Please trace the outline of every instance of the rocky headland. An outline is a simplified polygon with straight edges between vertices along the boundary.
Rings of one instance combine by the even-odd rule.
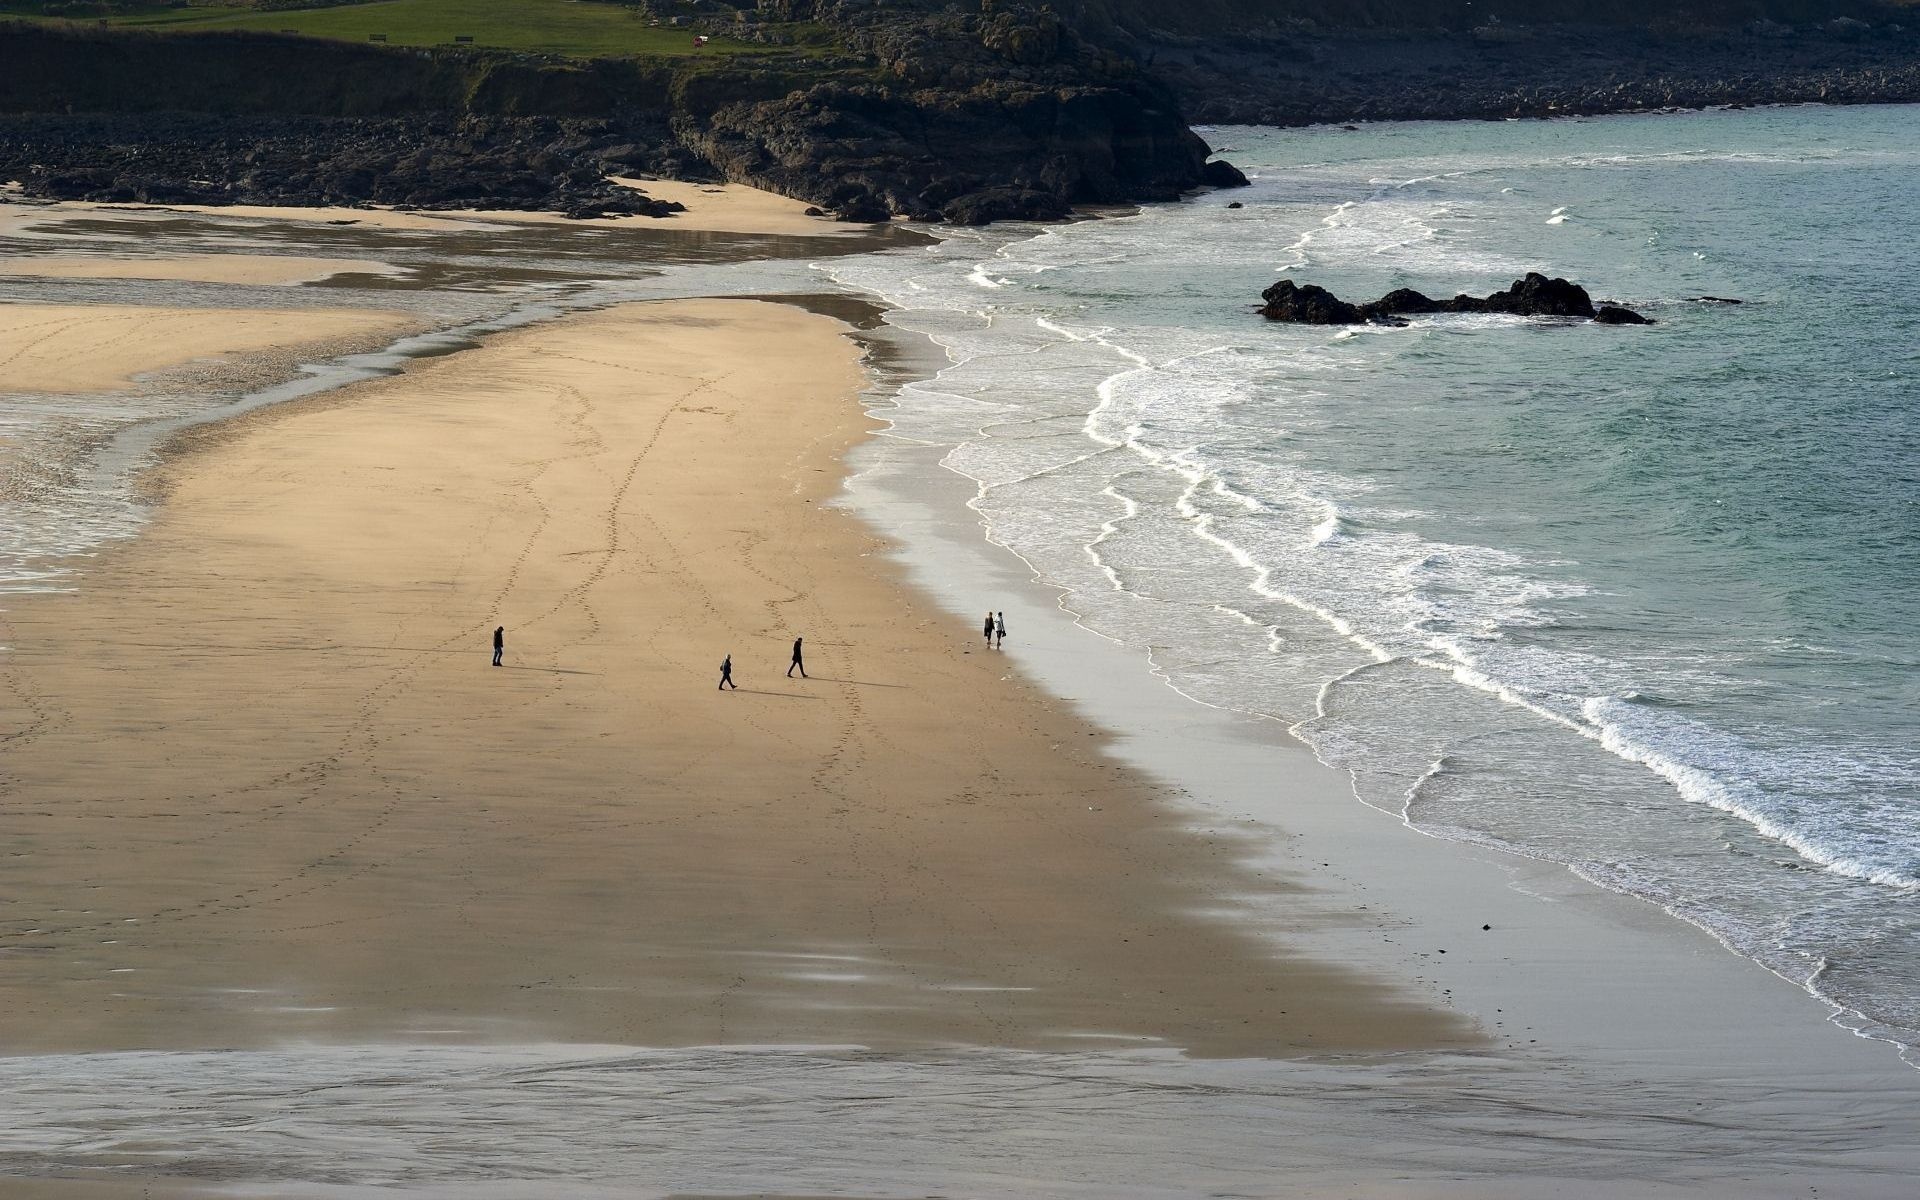
[[[167,33],[0,21],[0,177],[41,198],[289,205],[354,204],[541,209],[576,215],[661,215],[668,207],[605,182],[610,173],[742,182],[804,200],[848,221],[1060,219],[1075,206],[1171,200],[1195,188],[1245,182],[1190,128],[1193,122],[1288,124],[1398,118],[1503,118],[1790,101],[1920,101],[1920,21],[1890,0],[1699,0],[1682,17],[1652,0],[1601,6],[1589,0],[1384,0],[1360,7],[1327,0],[1196,0],[1177,6],[1143,0],[728,0],[702,19],[748,45],[722,58],[570,58],[465,47],[403,48],[264,33]],[[825,30],[830,46],[794,49],[782,29]]]
[[[834,55],[744,54],[721,60],[573,60],[461,48],[403,49],[261,33],[143,33],[0,23],[0,181],[19,181],[28,195],[60,199],[190,199],[202,203],[403,203],[420,207],[540,208],[580,215],[649,210],[646,203],[601,182],[610,170],[746,183],[807,201],[850,221],[909,219],[976,224],[1003,218],[1060,219],[1076,205],[1170,200],[1223,175],[1167,90],[1132,61],[1080,38],[1047,9],[1005,6],[978,12],[932,2],[924,6],[824,5],[786,14],[833,21],[845,45]]]
[[[1412,289],[1397,289],[1376,300],[1357,305],[1342,300],[1324,288],[1314,284],[1298,285],[1286,278],[1263,290],[1260,314],[1272,321],[1318,325],[1405,324],[1402,318],[1412,315],[1444,313],[1483,313],[1588,320],[1603,324],[1652,324],[1651,320],[1623,306],[1603,303],[1596,306],[1583,286],[1532,271],[1505,289],[1480,298],[1461,294],[1447,300],[1436,300]]]

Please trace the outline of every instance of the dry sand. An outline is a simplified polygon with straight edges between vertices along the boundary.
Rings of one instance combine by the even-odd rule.
[[[206,359],[292,350],[402,330],[415,322],[399,313],[357,310],[193,309],[124,305],[66,305],[21,303],[0,305],[0,392],[86,393],[117,390],[131,385],[137,376]]]
[[[1103,759],[1100,738],[1014,677],[1003,659],[903,587],[871,532],[826,502],[840,489],[839,455],[867,429],[851,396],[862,381],[856,351],[830,319],[770,303],[700,301],[637,305],[518,332],[384,380],[220,426],[177,448],[159,475],[167,500],[141,537],[103,555],[73,595],[18,598],[4,612],[0,834],[9,854],[0,911],[0,1048],[11,1051],[264,1045],[291,1039],[562,1040],[654,1046],[729,1043],[1095,1047],[1160,1044],[1231,1056],[1472,1043],[1464,1022],[1403,1002],[1359,974],[1290,957],[1213,915],[1277,886],[1233,866],[1234,847],[1183,828],[1138,780]],[[793,635],[805,634],[810,680],[783,677]],[[493,625],[507,626],[507,667],[487,665]],[[730,652],[741,690],[716,691],[718,660]]]
[[[681,202],[688,210],[665,219],[672,227],[692,230],[820,236],[826,234],[865,233],[865,225],[838,223],[830,217],[807,216],[808,203],[738,184],[695,184],[676,181],[615,177],[614,182],[638,188],[655,199]]]
[[[170,257],[44,256],[19,256],[0,258],[0,275],[51,278],[165,280],[250,285],[292,285],[327,279],[339,274],[399,274],[399,270],[387,264],[365,260],[226,253]]]

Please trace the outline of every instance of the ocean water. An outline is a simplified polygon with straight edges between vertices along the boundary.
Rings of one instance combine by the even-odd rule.
[[[1089,629],[1146,651],[1154,673],[1197,702],[1276,718],[1353,779],[1358,798],[1424,832],[1560,862],[1600,885],[1645,897],[1832,1003],[1844,1024],[1911,1047],[1920,1035],[1920,300],[1915,109],[1784,109],[1555,121],[1207,131],[1254,185],[1128,216],[1063,226],[944,230],[939,246],[818,263],[833,280],[892,306],[891,323],[943,346],[948,369],[900,390],[890,432],[947,449],[943,464],[974,482],[987,537],[1023,557]],[[1261,288],[1284,276],[1360,301],[1404,285],[1438,296],[1497,289],[1529,269],[1567,276],[1658,321],[1643,329],[1450,314],[1391,328],[1330,329],[1269,324],[1253,313]]]

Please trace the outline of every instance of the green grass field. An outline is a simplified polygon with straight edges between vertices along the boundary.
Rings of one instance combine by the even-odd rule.
[[[371,3],[303,10],[253,11],[232,7],[191,7],[109,16],[104,19],[112,27],[161,31],[253,30],[290,31],[310,36],[366,43],[373,34],[384,34],[389,45],[451,46],[456,36],[471,36],[475,46],[543,52],[573,57],[670,56],[722,56],[747,52],[768,52],[768,47],[716,37],[704,47],[695,47],[691,30],[651,25],[618,5],[580,0],[381,0]],[[796,36],[819,35],[818,30],[796,26]],[[802,45],[783,49],[805,53],[812,47]]]

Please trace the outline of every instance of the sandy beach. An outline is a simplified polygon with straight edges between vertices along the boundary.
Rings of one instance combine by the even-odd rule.
[[[401,376],[213,428],[173,453],[157,478],[167,497],[151,529],[92,568],[78,594],[20,601],[5,614],[11,869],[3,923],[21,966],[3,981],[10,1051],[259,1045],[290,1039],[511,1038],[665,1046],[733,1042],[939,1046],[1169,1045],[1207,1056],[1473,1043],[1470,1030],[1345,971],[1293,960],[1199,911],[1271,886],[1234,868],[1232,843],[1188,831],[1101,753],[1098,735],[1045,702],[976,637],[901,589],[870,533],[822,503],[838,490],[837,456],[862,433],[857,352],[835,322],[788,306],[718,301],[632,306],[504,335],[476,352],[418,363]],[[809,681],[783,676],[794,635],[807,636]],[[506,626],[507,667],[487,666],[488,631]],[[732,653],[740,691],[715,689],[720,657]]]

